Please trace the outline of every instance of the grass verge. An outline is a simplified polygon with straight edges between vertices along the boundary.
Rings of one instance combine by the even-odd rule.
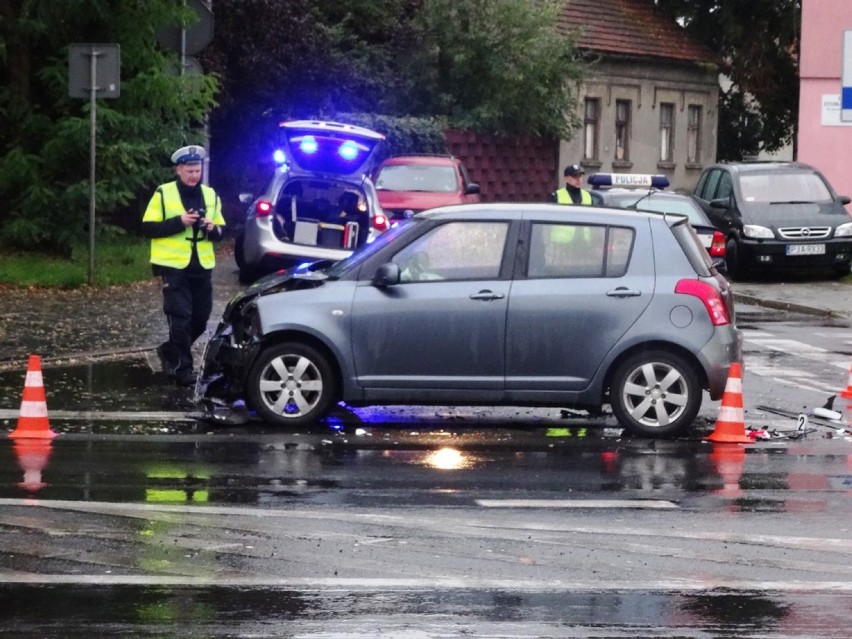
[[[0,263],[0,284],[15,286],[33,286],[59,288],[78,288],[89,284],[89,245],[80,244],[73,247],[71,259],[66,259],[34,252],[11,252],[3,249],[3,259]],[[116,237],[95,244],[94,285],[98,287],[128,284],[152,278],[149,261],[150,242],[142,238],[132,237]]]

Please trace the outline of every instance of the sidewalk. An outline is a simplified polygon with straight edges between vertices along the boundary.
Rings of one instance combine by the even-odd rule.
[[[852,320],[852,284],[829,280],[803,280],[791,282],[733,282],[733,287],[735,303],[753,305],[780,310]]]

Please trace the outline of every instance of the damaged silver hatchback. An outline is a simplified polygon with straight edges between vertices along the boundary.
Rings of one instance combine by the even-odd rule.
[[[228,304],[218,328],[206,348],[195,399],[208,411],[244,404],[260,421],[298,428],[321,420],[341,401],[352,407],[371,405],[503,405],[576,408],[597,412],[609,404],[620,425],[637,434],[668,437],[688,429],[699,411],[705,389],[714,401],[723,395],[730,363],[741,360],[742,333],[736,328],[731,287],[716,271],[686,217],[609,209],[541,204],[477,204],[434,209],[413,216],[337,263],[319,263],[267,276],[237,295]]]

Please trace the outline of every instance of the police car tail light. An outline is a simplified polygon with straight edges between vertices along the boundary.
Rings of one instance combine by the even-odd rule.
[[[386,231],[389,227],[389,221],[387,217],[383,214],[376,214],[372,220],[372,226],[376,229],[380,231]]]
[[[730,319],[725,303],[718,290],[708,283],[699,280],[689,279],[679,280],[675,288],[675,293],[680,294],[691,295],[699,298],[705,306],[711,321],[714,326],[720,326],[730,324]]]
[[[255,217],[265,217],[270,215],[274,206],[269,202],[265,200],[259,200],[255,205]]]
[[[714,231],[711,244],[709,248],[709,254],[713,257],[724,257],[726,253],[725,235],[719,231]]]

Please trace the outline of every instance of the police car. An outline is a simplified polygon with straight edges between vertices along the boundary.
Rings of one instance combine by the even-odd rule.
[[[686,216],[709,255],[712,262],[719,272],[726,273],[724,234],[712,223],[700,200],[692,196],[665,191],[670,184],[667,176],[659,174],[639,174],[595,173],[588,177],[587,182],[592,188],[591,192],[594,205],[630,209],[665,214],[674,214]]]
[[[290,121],[279,124],[282,145],[275,153],[276,168],[272,178],[259,194],[245,193],[239,197],[248,207],[243,232],[236,238],[235,255],[242,282],[249,283],[263,275],[300,264],[333,262],[346,258],[357,248],[371,241],[390,226],[369,175],[374,165],[378,149],[385,137],[382,133],[349,124],[325,121]]]

